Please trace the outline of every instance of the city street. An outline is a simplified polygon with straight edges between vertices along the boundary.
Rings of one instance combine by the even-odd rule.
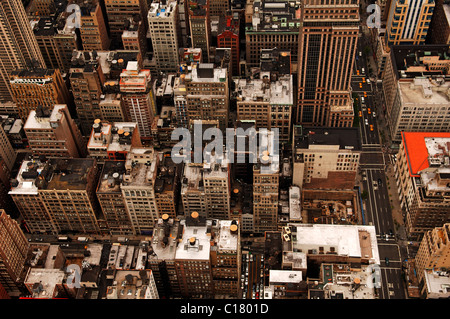
[[[364,54],[365,48],[368,44],[368,36],[363,34],[358,44],[357,54],[358,58],[355,62],[351,85],[353,93],[357,95],[359,106],[358,115],[361,138],[362,150],[360,161],[360,183],[361,191],[364,195],[363,206],[366,224],[374,226],[377,233],[381,272],[381,280],[380,299],[405,299],[406,295],[402,275],[402,261],[405,256],[405,250],[397,241],[398,237],[393,217],[393,206],[391,198],[396,195],[395,181],[389,184],[386,175],[386,167],[392,167],[394,160],[385,156],[381,134],[386,128],[380,126],[380,119],[382,101],[378,100],[380,96],[377,91],[376,78],[369,78],[369,70],[377,70],[372,57]],[[390,193],[391,186],[394,192]]]

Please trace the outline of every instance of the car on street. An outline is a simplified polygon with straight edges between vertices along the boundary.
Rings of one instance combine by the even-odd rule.
[[[373,131],[374,129],[372,123],[370,126],[370,131]]]
[[[373,189],[376,190],[378,189],[377,181],[373,181]]]
[[[371,114],[371,110],[372,109],[368,108],[368,114]]]
[[[381,186],[382,185],[382,181],[379,177],[378,179],[378,185]]]
[[[359,87],[362,88],[362,83],[359,83]]]
[[[366,81],[367,84],[370,84],[370,80],[368,78]]]
[[[368,119],[365,119],[365,125],[370,125],[368,123]]]
[[[387,256],[385,259],[386,266],[388,266],[390,262],[389,263],[389,259]]]
[[[359,117],[362,117],[362,111],[359,111]]]
[[[374,118],[376,117],[376,113],[374,112],[372,113]]]

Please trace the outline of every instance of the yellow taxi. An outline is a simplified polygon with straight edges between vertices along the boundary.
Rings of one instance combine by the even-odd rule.
[[[370,126],[370,131],[373,131],[374,129],[372,123]]]
[[[370,108],[366,109],[368,110],[368,114],[371,114],[371,109]]]
[[[359,111],[359,117],[362,117],[362,111]]]

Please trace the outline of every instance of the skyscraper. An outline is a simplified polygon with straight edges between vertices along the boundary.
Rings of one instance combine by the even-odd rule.
[[[152,44],[158,71],[167,72],[175,72],[179,68],[178,45],[178,18],[179,18],[177,1],[171,1],[166,4],[168,5],[158,2],[152,3],[148,14],[149,28],[149,32],[151,36]]]
[[[19,279],[22,278],[24,265],[28,250],[29,245],[27,240],[16,221],[14,221],[2,208],[0,211],[0,286],[2,286],[11,297],[16,296],[20,293],[20,287],[18,284]]]
[[[358,37],[360,20],[359,13],[359,0],[330,0],[326,5],[317,0],[306,0],[302,5],[301,23],[298,54],[298,98],[297,123],[307,126],[334,126],[347,127],[352,125],[353,119],[353,107],[349,90]],[[344,116],[343,120],[333,121],[332,114],[334,118],[339,117],[336,113],[340,113]]]
[[[0,102],[11,101],[13,100],[9,87],[9,76],[12,71],[18,68],[24,68],[28,62],[34,59],[39,62],[41,67],[45,67],[45,63],[27,17],[27,16],[21,0],[5,0],[0,2]]]
[[[430,25],[434,10],[435,4],[435,0],[397,0],[391,2],[386,31],[387,43],[390,45],[409,44],[408,45],[424,44],[427,37],[428,30]]]

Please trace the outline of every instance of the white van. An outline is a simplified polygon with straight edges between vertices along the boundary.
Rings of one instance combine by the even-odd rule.
[[[363,76],[365,73],[365,69],[363,68],[361,68]]]

